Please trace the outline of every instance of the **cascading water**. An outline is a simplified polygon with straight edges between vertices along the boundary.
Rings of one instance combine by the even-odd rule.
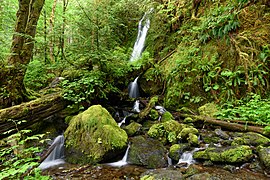
[[[152,7],[149,11],[144,14],[143,18],[139,21],[138,30],[137,38],[133,48],[133,51],[131,56],[130,61],[132,61],[136,60],[140,58],[143,51],[145,41],[148,30],[150,27],[150,22],[149,15],[153,10],[153,8]]]
[[[65,162],[63,158],[64,158],[64,136],[62,135],[58,135],[54,140],[51,146],[51,147],[55,146],[53,150],[49,155],[39,166],[39,168],[43,170],[57,165],[64,164]]]
[[[136,100],[133,107],[133,111],[139,113],[140,112],[139,105],[140,105],[139,100]]]
[[[140,96],[139,91],[139,89],[137,81],[139,77],[139,75],[134,81],[130,83],[128,87],[129,97],[132,98],[138,98]]]
[[[108,165],[116,167],[120,167],[128,164],[127,159],[130,146],[130,144],[128,144],[128,146],[124,156],[121,160],[116,162],[110,163],[108,163]]]
[[[118,126],[121,127],[122,124],[124,124],[127,116],[125,117],[124,118],[119,124],[118,122]]]

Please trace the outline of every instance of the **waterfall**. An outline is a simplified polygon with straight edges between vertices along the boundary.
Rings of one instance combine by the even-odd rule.
[[[125,116],[123,120],[119,123],[118,124],[118,125],[120,128],[122,124],[124,124],[127,116]]]
[[[133,107],[133,111],[139,113],[140,112],[139,105],[140,105],[139,100],[136,100]]]
[[[64,158],[64,136],[62,135],[58,135],[54,140],[51,146],[55,146],[53,150],[49,155],[39,166],[39,168],[43,170],[57,165],[64,164],[65,162],[63,158]]]
[[[108,165],[116,167],[120,167],[128,164],[127,161],[128,154],[130,146],[130,145],[129,143],[126,151],[122,159],[119,161],[111,163],[108,163]]]
[[[138,98],[140,96],[139,93],[139,87],[137,81],[139,77],[139,75],[134,81],[130,83],[128,87],[129,97],[132,98]]]
[[[130,61],[134,61],[140,58],[143,50],[146,37],[148,30],[150,26],[150,22],[149,15],[153,10],[153,8],[151,8],[148,12],[147,11],[139,22],[138,29],[138,31],[137,38],[133,48],[133,51],[131,56]]]

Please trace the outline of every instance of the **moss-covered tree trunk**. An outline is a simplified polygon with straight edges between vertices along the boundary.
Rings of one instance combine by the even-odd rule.
[[[36,32],[36,28],[39,17],[45,0],[19,0],[19,8],[16,15],[17,17],[12,43],[11,50],[11,54],[8,59],[8,66],[1,67],[0,78],[0,104],[1,108],[10,106],[14,104],[18,104],[28,99],[25,87],[23,81],[27,66],[31,59],[34,46],[34,40]]]

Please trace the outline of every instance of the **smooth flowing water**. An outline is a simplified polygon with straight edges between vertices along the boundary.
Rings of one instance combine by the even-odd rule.
[[[133,111],[139,113],[140,111],[139,107],[140,103],[139,100],[136,100],[133,107]]]
[[[143,51],[144,46],[148,30],[150,27],[150,22],[149,15],[153,10],[153,8],[144,14],[144,15],[140,21],[139,20],[138,31],[137,38],[133,48],[133,51],[131,56],[130,61],[134,61],[140,58]]]
[[[138,98],[140,96],[139,91],[139,87],[137,82],[139,77],[139,75],[136,79],[135,77],[135,80],[129,84],[128,89],[130,99],[131,98]]]
[[[66,163],[65,162],[63,158],[64,158],[64,136],[62,135],[58,135],[54,140],[51,146],[55,146],[53,150],[49,155],[39,166],[39,168],[43,170],[48,168],[62,164]]]
[[[122,159],[119,161],[111,163],[108,163],[108,165],[116,167],[119,167],[124,166],[128,164],[127,160],[128,156],[128,152],[129,152],[130,145],[128,145],[127,149]]]

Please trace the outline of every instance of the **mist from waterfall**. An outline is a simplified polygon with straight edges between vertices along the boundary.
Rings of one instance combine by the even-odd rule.
[[[138,29],[138,31],[137,38],[133,48],[133,51],[131,56],[130,61],[134,61],[140,58],[143,51],[146,38],[148,30],[150,27],[150,22],[149,15],[153,10],[153,8],[151,8],[148,12],[147,11],[139,22]]]

